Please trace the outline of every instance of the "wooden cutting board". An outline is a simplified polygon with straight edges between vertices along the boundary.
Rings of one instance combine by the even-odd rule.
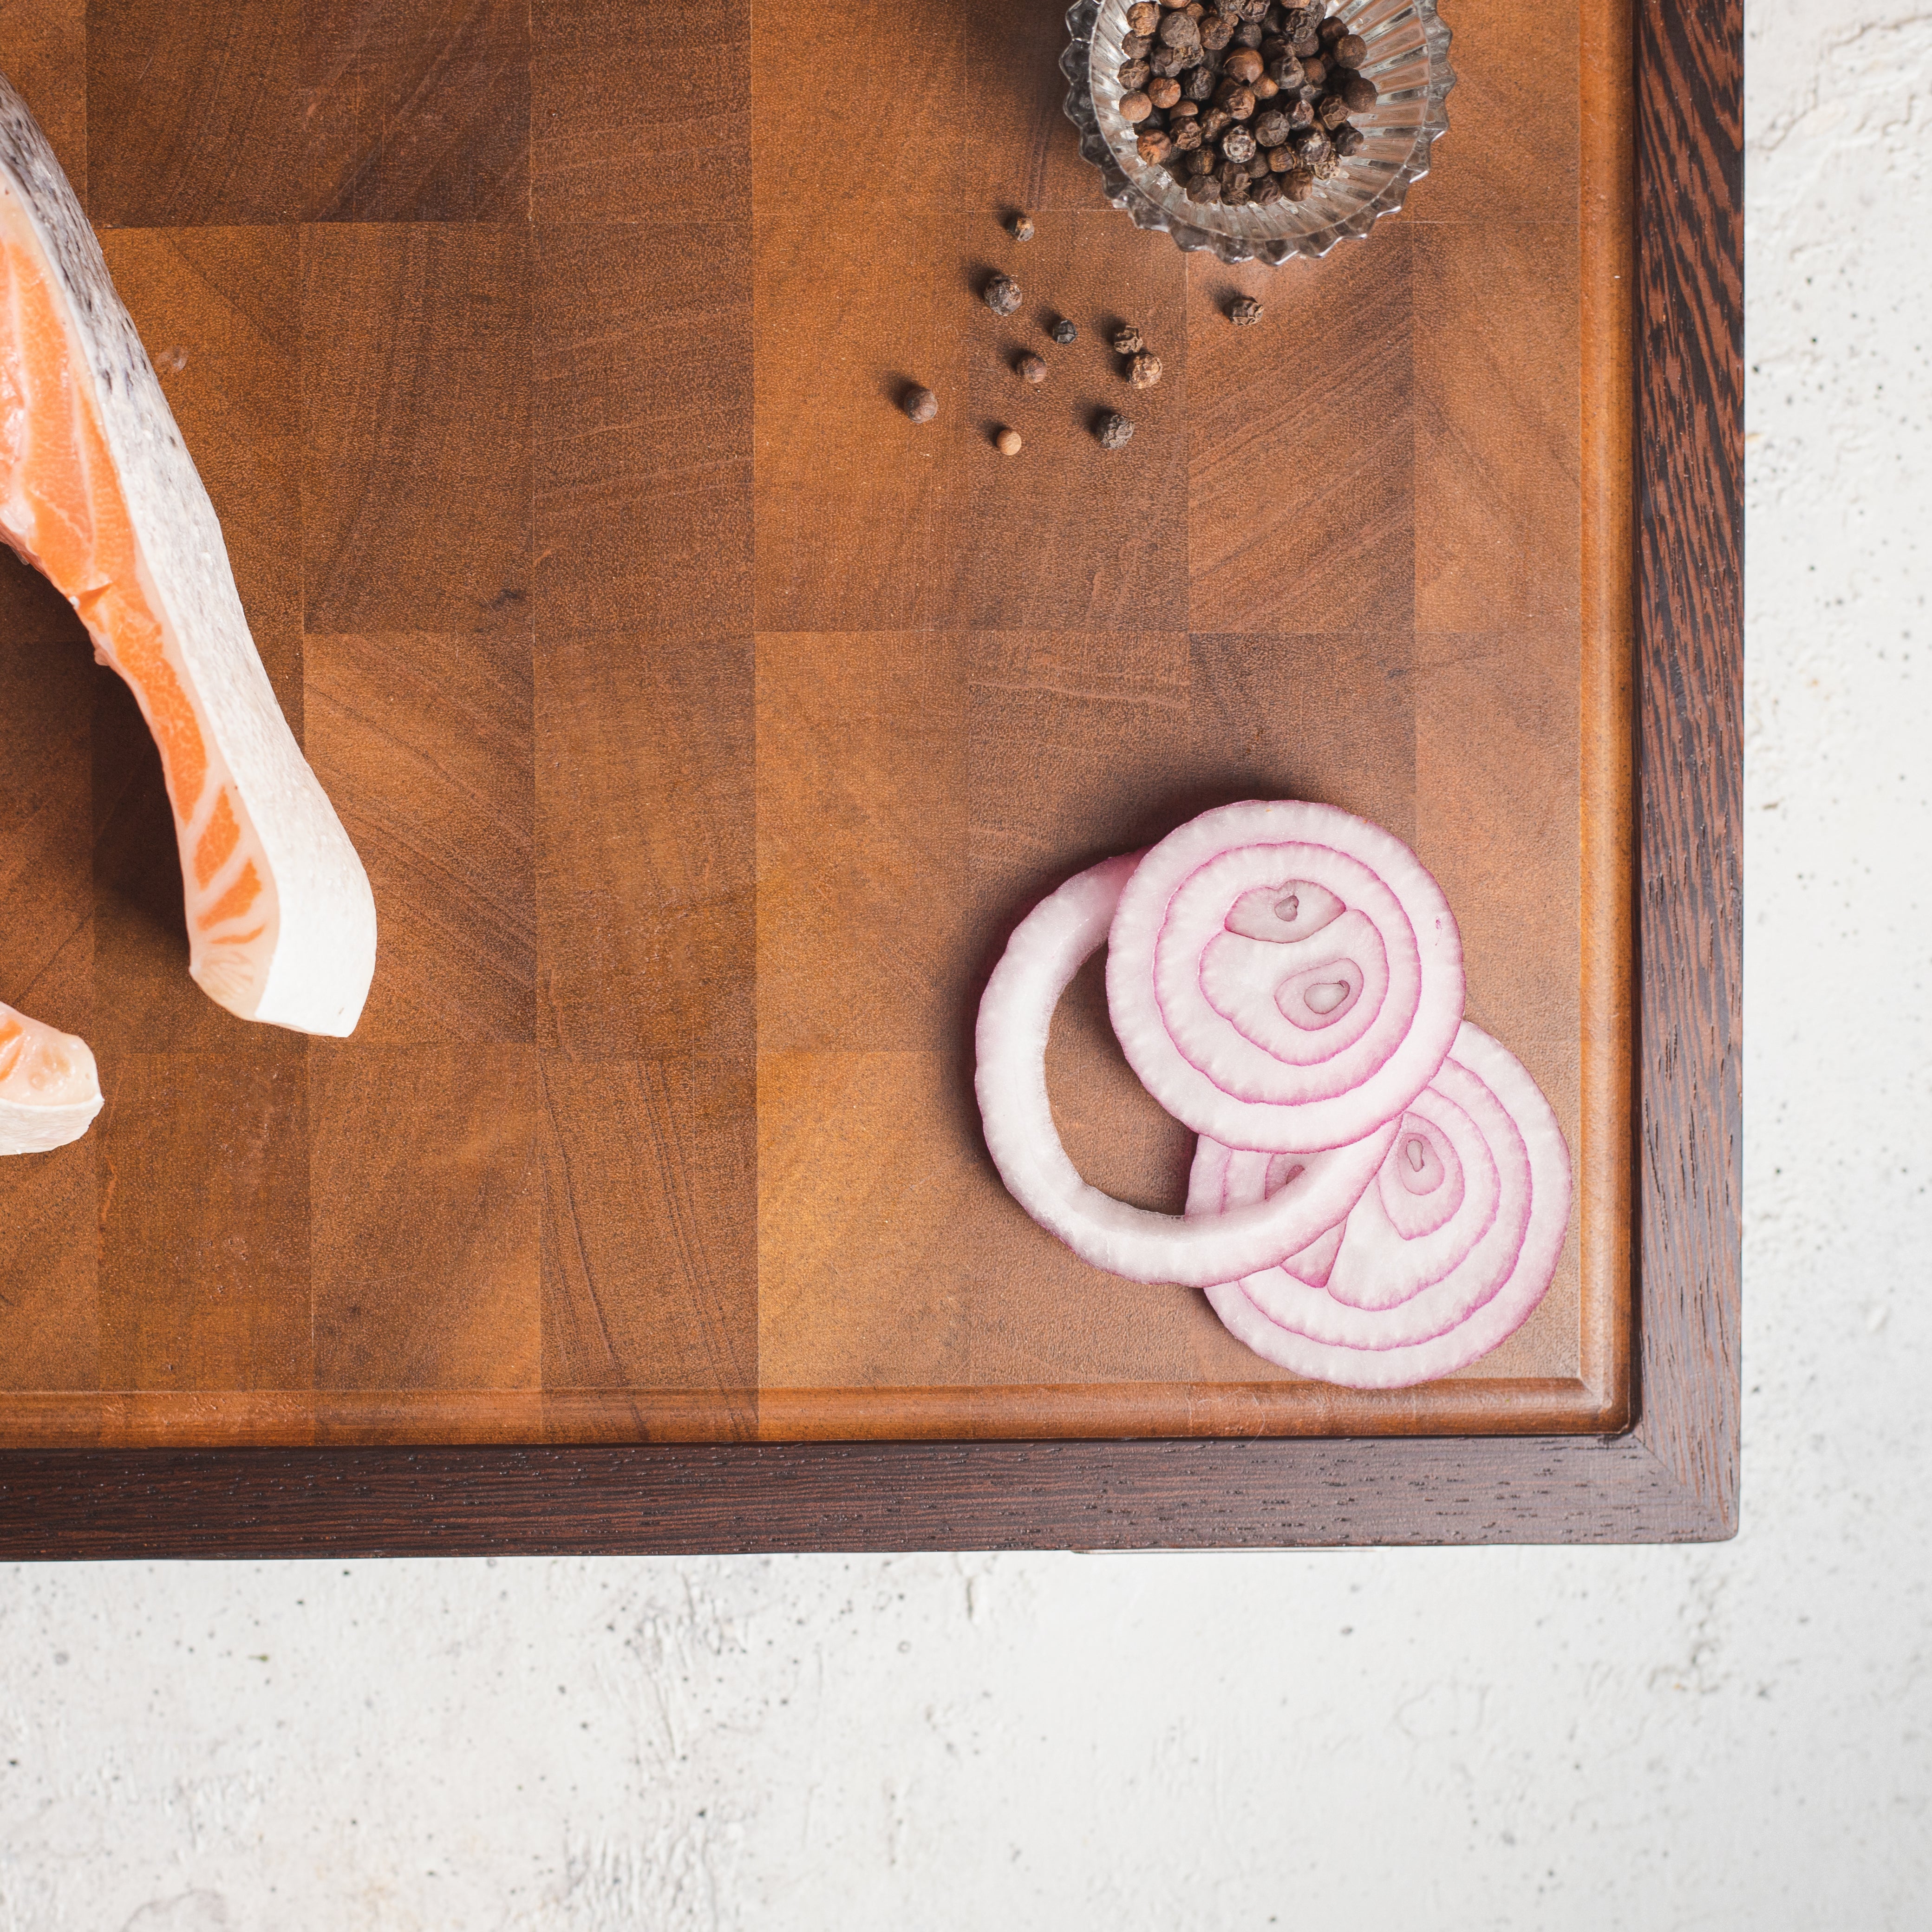
[[[0,569],[0,996],[94,1044],[108,1104],[80,1144],[0,1165],[0,1442],[88,1444],[1598,1430],[1629,1414],[1628,62],[1568,0],[1454,0],[1451,130],[1406,212],[1320,263],[1228,271],[1108,210],[1060,111],[1061,19],[1040,0],[794,11],[709,0],[528,8],[523,0],[24,0],[0,10],[0,64],[34,106],[83,199],[221,516],[255,635],[292,723],[368,865],[382,938],[368,1013],[350,1042],[314,1042],[233,1021],[188,981],[176,865],[158,764],[134,706],[61,599],[10,558]],[[1325,799],[1390,826],[1440,877],[1463,925],[1472,1016],[1515,1049],[1552,1098],[1579,1158],[1581,1203],[1556,1287],[1516,1338],[1448,1382],[1376,1398],[1295,1381],[1234,1344],[1197,1294],[1098,1274],[1025,1221],[989,1167],[970,1094],[972,1015],[1010,925],[1053,882],[1215,802],[1252,795]],[[1090,973],[1061,1008],[1051,1070],[1070,1149],[1098,1184],[1146,1204],[1178,1207],[1190,1144],[1127,1073]],[[1134,320],[1166,362],[1160,388],[1129,392],[1106,335]],[[1020,278],[1025,303],[1001,322],[976,297],[995,267]],[[1102,452],[1091,421],[1118,405],[1139,426],[1127,452]],[[939,392],[939,421],[916,430],[895,406],[913,380]],[[1268,304],[1258,328],[1226,320],[1241,290]],[[1011,373],[1027,348],[1052,364],[1038,390]]]

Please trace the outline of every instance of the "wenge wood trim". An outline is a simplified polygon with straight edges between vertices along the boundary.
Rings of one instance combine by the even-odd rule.
[[[22,1558],[1027,1547],[1107,1548],[1714,1539],[1737,1526],[1739,1317],[1742,427],[1742,16],[1736,0],[1640,0],[1635,24],[1637,128],[1636,752],[1639,810],[1639,1421],[1622,1438],[676,1446],[614,1448],[15,1452],[0,1456],[0,1557]],[[1611,48],[1627,44],[1614,8],[1595,22]]]
[[[1728,1520],[1637,1441],[1564,1438],[1502,1440],[775,1445],[581,1449],[152,1452],[112,1458],[70,1450],[11,1455],[0,1464],[0,1556],[86,1558],[696,1552],[721,1550],[1204,1547],[1699,1540],[1727,1534]]]
[[[1659,1461],[1734,1531],[1737,1512],[1741,1285],[1743,266],[1742,9],[1738,0],[1642,0],[1638,16],[1638,665],[1636,688],[1639,812],[1640,1436]]]

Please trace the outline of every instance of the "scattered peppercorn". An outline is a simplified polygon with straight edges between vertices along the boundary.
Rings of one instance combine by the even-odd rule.
[[[1010,428],[1004,428],[999,431],[994,440],[995,446],[1001,454],[1009,456],[1016,454],[1022,447],[1022,440],[1018,432]]]
[[[1117,451],[1125,447],[1131,440],[1134,432],[1134,425],[1131,421],[1117,412],[1109,411],[1100,418],[1095,433],[1102,448],[1109,451]]]
[[[1238,326],[1250,326],[1258,322],[1263,314],[1262,306],[1259,301],[1250,296],[1243,296],[1236,298],[1231,304],[1228,312],[1229,320]]]
[[[1078,332],[1076,326],[1070,320],[1061,318],[1055,322],[1051,332],[1052,340],[1062,345],[1070,345],[1077,340]]]
[[[1136,388],[1151,388],[1161,381],[1162,369],[1160,358],[1150,352],[1144,352],[1133,356],[1129,369],[1129,380]]]
[[[1002,316],[1011,315],[1019,308],[1022,298],[1020,286],[1010,277],[998,273],[987,282],[982,294],[986,304],[994,314]]]
[[[938,412],[938,400],[932,392],[923,387],[914,387],[907,392],[902,402],[904,412],[914,423],[922,424],[933,421]]]
[[[1010,225],[1011,234],[1016,241],[1024,242],[1032,239],[1036,230],[1030,215],[1020,212],[1014,215]]]
[[[1378,99],[1374,84],[1357,70],[1369,55],[1368,43],[1322,0],[1304,7],[1264,0],[1139,0],[1129,9],[1120,70],[1120,113],[1134,130],[1138,156],[1144,166],[1166,166],[1197,204],[1271,206],[1280,200],[1304,200],[1365,145],[1349,116],[1371,112]]]
[[[1048,372],[1046,362],[1036,354],[1028,353],[1022,356],[1016,364],[1016,373],[1028,383],[1035,385],[1045,382]]]
[[[1115,330],[1112,339],[1112,345],[1116,353],[1126,356],[1131,356],[1140,353],[1146,346],[1139,328],[1132,324],[1123,324]]]

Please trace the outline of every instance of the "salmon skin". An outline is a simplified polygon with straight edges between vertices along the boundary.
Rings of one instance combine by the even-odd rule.
[[[159,748],[180,850],[192,975],[211,998],[238,1016],[316,1034],[346,1036],[358,1019],[374,973],[376,917],[368,878],[350,838],[291,734],[253,643],[218,520],[134,324],[114,290],[98,241],[45,137],[14,89],[0,79],[0,536],[68,597],[87,626],[98,656],[130,685]]]

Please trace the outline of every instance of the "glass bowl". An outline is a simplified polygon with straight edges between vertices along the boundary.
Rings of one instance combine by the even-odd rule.
[[[1294,256],[1320,257],[1345,238],[1367,238],[1377,219],[1402,207],[1410,183],[1427,172],[1432,142],[1448,129],[1446,97],[1456,80],[1448,58],[1451,36],[1432,0],[1345,0],[1334,10],[1368,45],[1360,70],[1376,84],[1379,98],[1372,112],[1353,118],[1366,142],[1305,202],[1236,206],[1192,202],[1166,166],[1141,161],[1135,130],[1119,112],[1122,90],[1116,77],[1130,0],[1076,0],[1066,16],[1070,41],[1060,64],[1071,85],[1064,111],[1080,130],[1082,155],[1101,170],[1110,203],[1126,212],[1138,227],[1168,232],[1183,250],[1208,250],[1229,265],[1256,260],[1277,266]]]

